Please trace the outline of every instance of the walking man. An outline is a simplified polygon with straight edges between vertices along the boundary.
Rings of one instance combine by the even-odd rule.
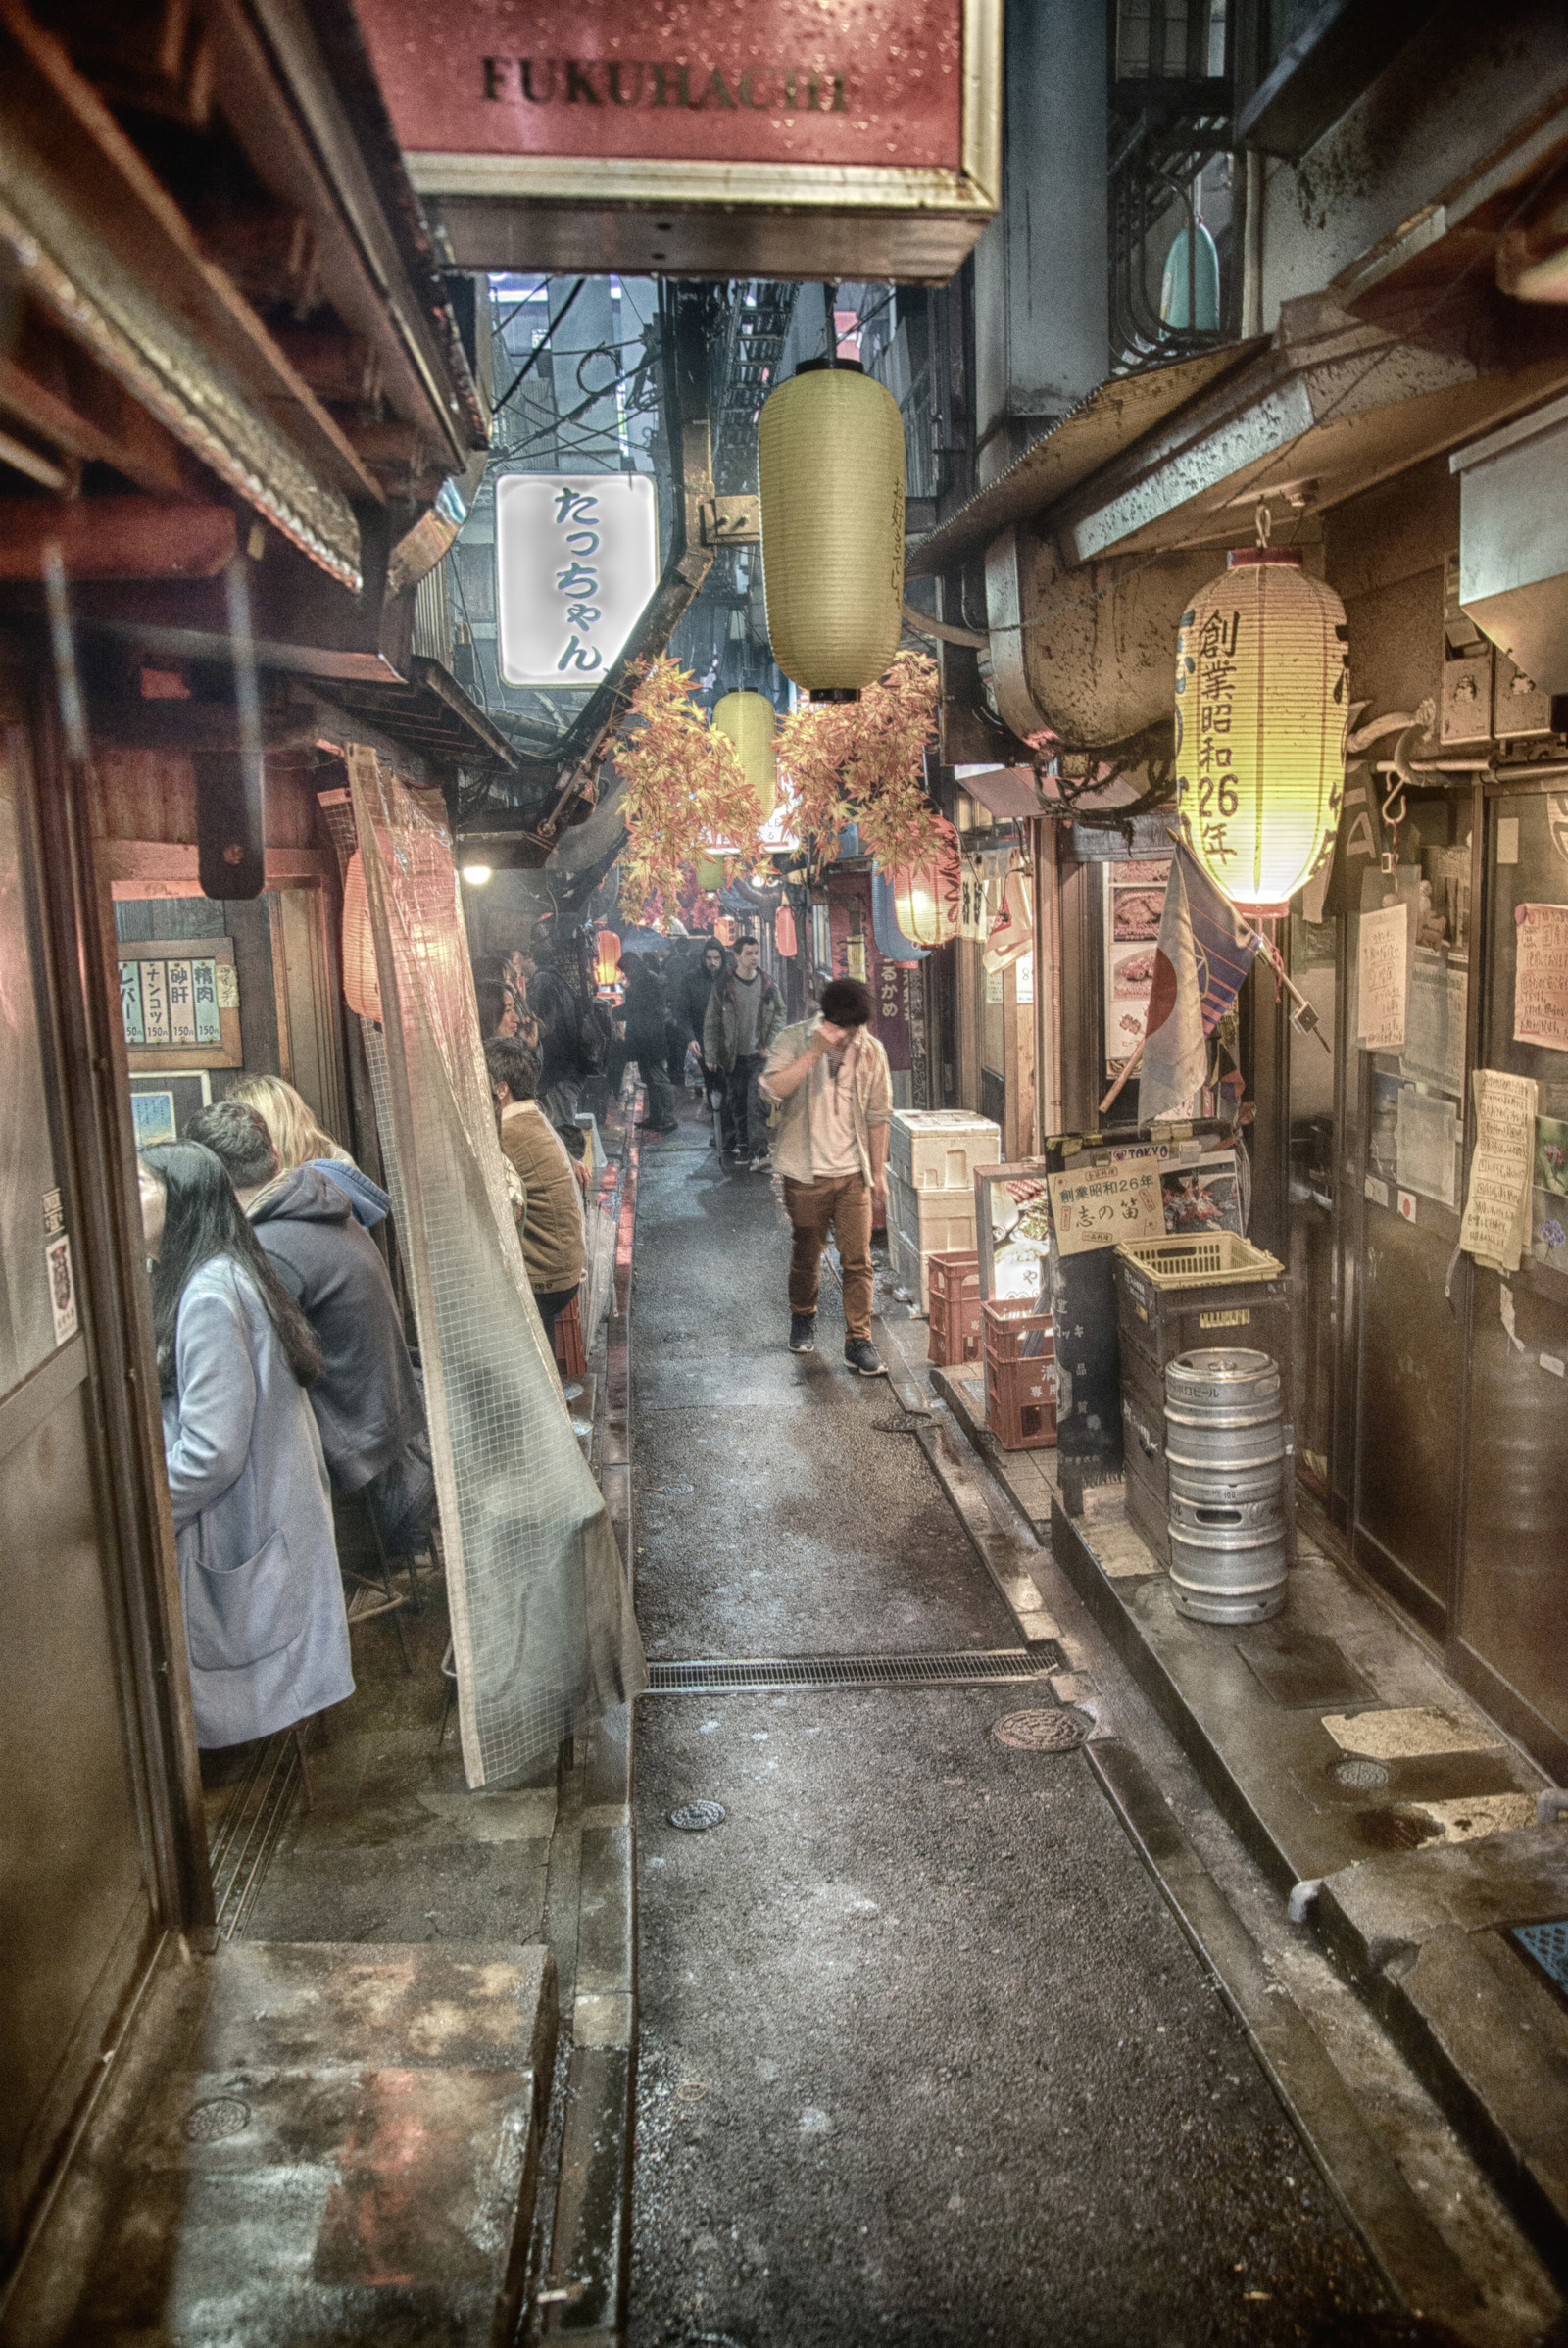
[[[760,972],[759,941],[749,936],[738,941],[734,972],[715,980],[704,1023],[703,1055],[710,1067],[720,1070],[724,1083],[722,1121],[725,1151],[747,1160],[751,1171],[760,1170],[770,1164],[765,1105],[760,1094],[760,1081],[769,1051],[783,1023],[783,1002],[776,987]]]
[[[873,1289],[870,1244],[873,1221],[884,1221],[892,1090],[887,1052],[869,1030],[873,999],[862,981],[836,977],[822,989],[818,1016],[784,1029],[771,1047],[760,1088],[765,1098],[783,1106],[775,1155],[794,1238],[789,1283],[792,1351],[814,1351],[821,1254],[830,1230],[837,1239],[846,1328],[845,1364],[867,1378],[887,1373],[869,1335]]]

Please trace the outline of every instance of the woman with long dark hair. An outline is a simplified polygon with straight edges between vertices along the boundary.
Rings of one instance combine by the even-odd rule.
[[[262,1251],[218,1156],[198,1143],[177,1143],[147,1149],[139,1158],[143,1228],[152,1270],[154,1330],[163,1404],[164,1431],[199,1745],[219,1747],[272,1734],[347,1697],[354,1686],[325,1464],[306,1390],[320,1375],[320,1353],[312,1330]]]

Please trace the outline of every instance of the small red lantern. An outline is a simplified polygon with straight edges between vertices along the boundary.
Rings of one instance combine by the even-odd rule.
[[[713,933],[718,942],[728,950],[733,950],[738,934],[738,924],[734,916],[719,914],[713,922]]]
[[[774,939],[777,953],[782,959],[794,959],[799,950],[794,912],[788,905],[784,905],[776,912],[774,924]]]

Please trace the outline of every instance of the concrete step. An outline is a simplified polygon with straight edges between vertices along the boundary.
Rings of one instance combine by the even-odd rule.
[[[86,2135],[0,2326],[5,2348],[243,2341],[248,2348],[505,2342],[518,2323],[557,2022],[555,1965],[545,1945],[231,1942],[204,1958],[174,1947],[156,1970]]]
[[[1568,2261],[1568,2003],[1513,1936],[1512,1927],[1568,1918],[1568,1828],[1553,1823],[1366,1861],[1328,1877],[1319,1890],[1314,1915],[1320,1932],[1452,2121],[1484,2148],[1486,2163],[1559,2272]]]

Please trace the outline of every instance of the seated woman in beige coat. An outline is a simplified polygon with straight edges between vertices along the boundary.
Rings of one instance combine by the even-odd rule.
[[[500,1146],[525,1187],[526,1208],[520,1235],[525,1267],[547,1335],[552,1334],[554,1321],[577,1293],[584,1269],[584,1222],[577,1177],[567,1151],[536,1101],[540,1062],[519,1042],[511,1038],[491,1038],[485,1045],[486,1061],[500,1114]]]

